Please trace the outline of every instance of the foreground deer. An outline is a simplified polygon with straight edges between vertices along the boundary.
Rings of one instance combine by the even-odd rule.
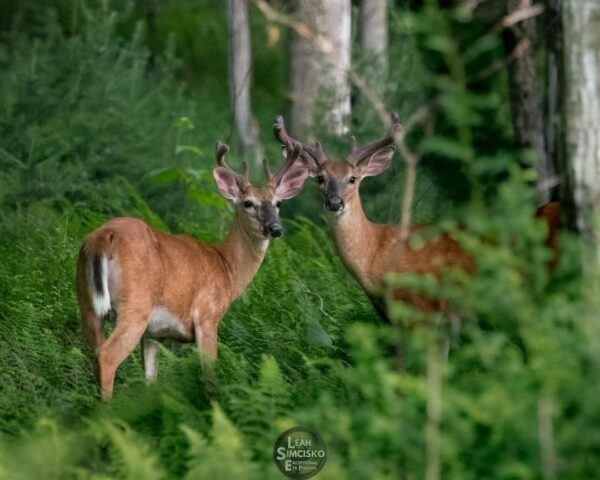
[[[256,274],[262,262],[271,237],[279,237],[283,232],[277,216],[281,201],[291,198],[299,192],[309,172],[300,162],[295,162],[300,154],[300,148],[291,150],[283,166],[275,174],[271,175],[266,159],[264,163],[267,184],[261,188],[253,187],[248,180],[246,164],[242,175],[236,173],[224,162],[228,147],[218,141],[216,149],[217,165],[213,173],[219,192],[233,203],[235,210],[233,226],[226,240],[217,245],[206,245],[189,236],[165,234],[155,230],[142,220],[134,218],[115,218],[88,235],[80,252],[77,269],[77,291],[84,331],[88,343],[97,354],[102,398],[106,400],[111,398],[116,369],[143,338],[143,361],[146,378],[156,378],[157,340],[170,338],[185,342],[195,341],[200,353],[212,361],[217,356],[217,330],[219,322],[234,299],[238,297]],[[112,309],[116,314],[116,326],[108,339],[104,340],[103,321]]]
[[[454,239],[447,234],[427,243],[421,248],[415,249],[410,246],[410,239],[427,225],[411,225],[406,243],[399,248],[400,229],[398,225],[375,224],[367,219],[363,210],[359,193],[360,183],[365,177],[379,175],[389,166],[395,150],[393,134],[387,136],[360,148],[352,137],[352,151],[345,161],[333,162],[326,157],[319,143],[314,146],[303,144],[287,135],[282,117],[277,117],[273,129],[275,136],[284,147],[284,151],[289,151],[302,144],[302,157],[310,170],[310,175],[315,177],[322,192],[335,245],[345,266],[358,282],[382,317],[387,318],[383,294],[383,276],[388,272],[440,275],[444,268],[460,268],[472,273],[475,268],[473,260]],[[444,305],[408,291],[396,290],[393,296],[419,309],[427,311],[444,309]],[[551,208],[540,209],[538,216],[546,218],[550,225],[551,240],[554,244],[558,208],[555,203]],[[393,130],[398,133],[402,128],[398,121],[397,115],[393,115]]]

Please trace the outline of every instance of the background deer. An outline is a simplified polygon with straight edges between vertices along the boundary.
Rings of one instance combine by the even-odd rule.
[[[237,298],[256,274],[262,262],[271,237],[278,237],[283,233],[278,217],[281,201],[291,198],[299,192],[309,172],[298,160],[300,148],[291,150],[283,166],[272,176],[265,158],[264,165],[267,183],[259,188],[252,186],[248,180],[246,163],[242,175],[235,173],[225,162],[228,146],[218,142],[216,148],[217,165],[213,173],[219,192],[233,203],[235,210],[233,225],[227,238],[217,246],[204,244],[187,235],[172,235],[159,232],[140,219],[132,218],[117,218],[110,220],[87,237],[80,251],[77,270],[77,291],[84,331],[87,341],[98,357],[99,377],[103,400],[111,398],[116,370],[141,340],[144,370],[147,378],[155,378],[157,373],[156,359],[158,344],[154,341],[170,338],[185,342],[195,342],[200,353],[211,360],[217,357],[217,326],[233,300]],[[116,314],[116,326],[109,338],[104,340],[103,321],[112,309]]]
[[[315,177],[322,193],[335,246],[345,266],[358,282],[381,315],[387,318],[384,300],[384,274],[390,272],[440,275],[444,268],[460,268],[473,273],[475,266],[473,260],[454,239],[447,235],[443,235],[417,249],[411,247],[411,239],[428,225],[411,225],[406,243],[400,245],[400,225],[375,224],[367,218],[363,210],[359,193],[359,186],[364,178],[381,174],[389,166],[395,151],[393,134],[402,130],[397,114],[393,114],[393,133],[360,148],[352,136],[352,153],[343,161],[330,161],[317,141],[315,147],[298,142],[287,134],[282,117],[277,117],[273,129],[275,136],[284,146],[284,151],[289,151],[302,144],[302,158],[310,170],[310,175]],[[410,291],[399,289],[394,292],[394,297],[422,310],[442,310],[444,305]],[[548,222],[550,229],[550,246],[556,249],[555,234],[558,227],[558,204],[554,203],[541,208],[537,214]]]

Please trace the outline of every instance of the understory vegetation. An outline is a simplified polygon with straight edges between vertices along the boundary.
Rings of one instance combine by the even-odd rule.
[[[218,38],[226,22],[218,2],[172,3],[151,31],[134,3],[122,11],[112,5],[65,7],[61,1],[42,9],[23,2],[12,24],[3,26],[0,52],[0,478],[256,479],[282,478],[271,458],[274,441],[283,430],[300,424],[318,430],[328,446],[328,459],[319,479],[373,479],[422,478],[432,446],[439,446],[443,479],[537,479],[552,471],[562,478],[595,478],[600,456],[600,323],[597,318],[600,302],[595,277],[583,284],[577,240],[561,234],[559,265],[550,273],[544,225],[536,219],[530,157],[512,146],[503,72],[498,70],[483,82],[468,77],[494,61],[499,41],[492,35],[461,33],[461,11],[446,15],[432,7],[416,15],[396,13],[393,24],[392,79],[387,97],[404,119],[428,98],[439,104],[429,135],[410,134],[409,143],[422,156],[413,207],[413,220],[433,222],[426,236],[450,231],[477,260],[477,273],[470,279],[455,271],[441,282],[405,276],[390,279],[451,301],[457,314],[451,322],[391,304],[392,326],[384,323],[334,253],[313,184],[282,209],[286,235],[272,243],[257,277],[225,316],[219,328],[218,393],[207,395],[194,345],[164,344],[159,352],[159,380],[145,384],[138,348],[118,370],[114,401],[101,404],[92,359],[81,336],[74,283],[76,258],[84,236],[112,216],[139,216],[160,230],[190,234],[212,243],[225,237],[232,213],[212,183],[213,149],[217,138],[233,145],[232,164],[237,160],[225,85],[226,49],[209,54],[196,43],[184,43],[194,18],[202,39]],[[257,49],[254,99],[265,146],[272,165],[282,158],[269,130],[275,115],[285,112],[285,59],[282,47]],[[402,159],[397,156],[390,172],[365,182],[362,195],[368,215],[379,222],[398,221],[404,182]],[[380,135],[382,128],[368,106],[357,101],[352,129],[362,143]],[[439,429],[431,427],[431,401],[443,403]],[[436,367],[444,370],[441,390],[428,381]],[[324,139],[333,152],[346,153],[350,144]],[[261,32],[265,21],[254,11],[253,27]],[[260,169],[254,164],[251,176],[260,180]]]

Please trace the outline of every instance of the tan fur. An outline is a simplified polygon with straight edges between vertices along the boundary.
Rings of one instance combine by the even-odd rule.
[[[373,301],[379,310],[383,311],[382,300],[384,274],[390,272],[440,275],[444,268],[462,268],[469,272],[475,271],[473,261],[455,241],[446,234],[425,244],[422,248],[416,249],[409,246],[415,234],[427,225],[411,225],[408,241],[400,248],[399,244],[400,234],[400,227],[396,225],[374,224],[364,215],[357,184],[352,190],[346,191],[343,197],[346,205],[343,214],[329,216],[334,242],[341,258],[346,267]],[[442,308],[441,304],[412,293],[398,289],[395,293],[395,297],[423,310],[437,310]]]
[[[215,359],[217,354],[217,331],[219,322],[233,300],[237,298],[256,274],[264,258],[269,241],[262,230],[260,215],[249,213],[243,205],[243,200],[251,200],[276,202],[277,185],[272,181],[262,188],[256,188],[247,183],[242,187],[232,228],[227,238],[219,245],[206,245],[187,235],[171,235],[159,232],[140,219],[132,218],[116,218],[107,222],[89,235],[80,251],[77,270],[77,291],[84,331],[88,344],[98,355],[99,377],[103,399],[111,398],[116,369],[145,335],[143,357],[147,378],[156,377],[155,359],[157,348],[150,340],[154,331],[148,327],[152,312],[159,323],[155,331],[162,332],[156,339],[172,338],[184,342],[196,342],[199,350],[207,359]],[[103,319],[98,316],[93,303],[93,278],[88,270],[95,255],[106,256],[107,261],[111,294],[111,305],[117,316],[116,327],[106,341],[103,332]]]
[[[469,273],[474,273],[476,267],[473,260],[454,239],[447,235],[443,235],[417,249],[410,246],[411,241],[418,232],[428,225],[411,225],[408,241],[400,248],[400,226],[394,225],[376,224],[368,220],[364,213],[359,193],[359,180],[354,185],[345,182],[341,194],[345,204],[344,212],[338,215],[329,213],[328,216],[336,248],[344,264],[373,302],[376,308],[385,316],[383,297],[384,275],[389,272],[422,274],[440,277],[444,269],[453,268],[462,269]],[[560,207],[556,201],[538,209],[537,217],[545,219],[549,226],[549,238],[547,244],[554,252],[553,268],[557,257],[557,247],[556,238],[560,223]],[[444,304],[398,288],[394,293],[395,298],[423,311],[440,311],[446,309]],[[321,168],[321,173],[328,178],[346,179],[354,175],[358,176],[357,169],[345,162],[336,162],[326,161]]]
[[[429,275],[439,278],[446,268],[462,269],[472,274],[476,267],[473,259],[447,234],[427,242],[422,248],[412,248],[411,244],[416,234],[427,225],[411,225],[407,240],[400,246],[401,230],[399,226],[375,224],[367,219],[364,213],[359,194],[359,187],[363,178],[380,174],[390,165],[394,152],[394,144],[403,130],[398,113],[392,113],[391,133],[360,148],[352,136],[351,151],[345,161],[337,162],[329,160],[318,142],[313,146],[298,141],[287,133],[282,116],[277,117],[273,126],[274,137],[282,144],[284,152],[302,146],[302,160],[316,179],[322,192],[336,248],[344,264],[370,298],[382,316],[387,317],[384,299],[384,275],[389,272]],[[557,202],[541,207],[536,215],[547,220],[549,227],[548,244],[554,251],[553,267],[557,257],[556,235],[560,222],[560,209]],[[402,289],[396,289],[394,296],[423,311],[440,311],[446,309],[444,304]]]
[[[536,213],[536,217],[545,221],[548,227],[548,235],[546,245],[552,252],[553,255],[549,265],[551,271],[554,271],[559,259],[558,236],[561,226],[561,209],[560,202],[556,201],[545,204],[538,208]]]

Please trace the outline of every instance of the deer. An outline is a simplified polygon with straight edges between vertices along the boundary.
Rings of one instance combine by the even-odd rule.
[[[392,132],[384,137],[361,147],[357,146],[356,138],[351,137],[351,151],[344,161],[332,161],[326,156],[320,143],[316,142],[314,146],[302,143],[288,135],[282,117],[278,116],[273,126],[274,137],[281,143],[284,154],[301,145],[301,158],[310,170],[309,175],[315,178],[321,192],[333,241],[344,265],[368,297],[380,316],[389,321],[385,301],[385,274],[389,272],[431,275],[439,279],[445,269],[460,269],[472,275],[476,268],[474,261],[455,239],[446,234],[427,242],[422,248],[413,248],[410,241],[429,225],[423,224],[410,225],[406,239],[401,243],[401,226],[394,224],[378,224],[370,221],[364,213],[359,192],[360,184],[365,178],[382,174],[389,166],[395,151],[394,136],[403,130],[397,114],[392,114]],[[393,296],[418,310],[426,312],[447,312],[447,304],[401,288],[393,290]],[[555,233],[557,227],[557,205],[549,205],[539,209],[537,216],[546,219],[550,229],[549,247],[556,248]]]
[[[232,226],[227,237],[220,244],[205,244],[188,235],[176,235],[160,232],[141,219],[129,217],[112,218],[86,237],[79,253],[76,276],[77,294],[85,339],[97,358],[98,374],[102,399],[111,400],[117,368],[141,342],[144,376],[150,381],[157,377],[157,355],[160,341],[168,339],[184,342],[195,342],[202,361],[211,366],[217,356],[217,332],[219,323],[231,304],[247,287],[259,270],[271,239],[283,235],[278,213],[282,202],[298,194],[308,176],[308,169],[298,160],[302,147],[292,149],[280,169],[272,174],[266,158],[263,162],[266,183],[261,187],[252,186],[248,178],[248,165],[243,161],[243,173],[236,173],[224,160],[230,147],[218,141],[216,147],[217,165],[212,169],[218,192],[231,203],[235,212]],[[116,324],[111,334],[105,340],[104,323],[111,311],[116,316]]]

